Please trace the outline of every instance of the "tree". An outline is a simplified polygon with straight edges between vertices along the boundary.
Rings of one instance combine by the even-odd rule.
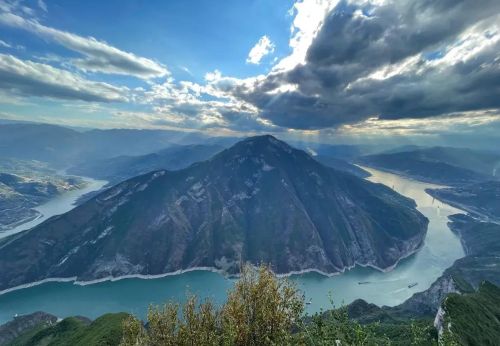
[[[390,344],[389,340],[385,337],[376,336],[374,329],[377,325],[376,324],[368,325],[363,325],[350,319],[348,314],[347,307],[343,306],[339,308],[335,307],[332,297],[330,295],[330,302],[332,309],[325,312],[322,311],[313,315],[310,322],[303,324],[301,329],[306,344],[315,346],[330,345],[383,345]]]
[[[124,334],[121,345],[125,346],[140,345],[162,346],[167,345],[238,345],[246,346],[257,345],[284,345],[291,344],[296,335],[292,334],[292,329],[299,322],[304,310],[304,304],[303,299],[294,285],[286,279],[278,279],[268,266],[261,265],[258,269],[247,264],[242,268],[240,278],[228,293],[227,301],[222,307],[216,308],[209,300],[197,305],[197,299],[193,296],[189,298],[182,308],[182,314],[178,313],[181,309],[178,304],[170,303],[162,307],[150,307],[148,314],[148,328],[144,328],[141,321],[133,317],[129,318],[124,324]]]
[[[169,303],[161,307],[150,306],[148,313],[146,328],[138,318],[131,317],[124,322],[122,346],[203,346],[228,345],[244,346],[287,345],[319,346],[326,345],[358,346],[365,345],[390,345],[391,341],[384,332],[393,327],[391,334],[404,332],[403,339],[404,345],[435,345],[438,341],[433,339],[426,324],[415,323],[398,326],[385,325],[385,329],[378,323],[363,325],[349,318],[346,305],[337,309],[330,298],[332,308],[325,312],[318,313],[311,317],[304,314],[304,299],[296,287],[289,280],[277,277],[268,266],[262,265],[257,268],[247,264],[241,268],[241,275],[232,289],[228,290],[227,301],[218,308],[209,299],[199,304],[195,296],[190,296],[184,305]],[[443,345],[449,345],[445,339]]]

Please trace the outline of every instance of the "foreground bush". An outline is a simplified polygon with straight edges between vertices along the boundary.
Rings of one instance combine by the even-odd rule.
[[[349,319],[346,308],[334,309],[308,317],[304,315],[304,299],[296,287],[286,279],[277,278],[267,266],[257,268],[247,265],[242,268],[240,278],[228,293],[227,302],[218,308],[209,300],[199,303],[194,295],[182,306],[175,303],[169,303],[162,307],[149,307],[147,328],[141,321],[133,317],[128,318],[124,323],[122,346],[150,346],[239,345],[243,346],[278,345],[384,345],[394,344],[389,338],[379,332],[378,324],[362,325]],[[432,344],[424,327],[411,324],[397,330],[410,335],[402,341],[402,345],[428,345]]]
[[[269,268],[265,266],[256,269],[248,265],[243,267],[240,278],[228,293],[227,301],[222,307],[217,308],[208,300],[198,305],[196,297],[190,297],[181,309],[178,304],[170,303],[162,307],[150,307],[148,314],[148,329],[144,328],[141,322],[134,318],[129,318],[124,324],[124,336],[121,345],[257,345],[282,345],[291,344],[294,336],[291,332],[294,326],[299,322],[304,310],[303,300],[298,291],[288,280],[277,279]]]

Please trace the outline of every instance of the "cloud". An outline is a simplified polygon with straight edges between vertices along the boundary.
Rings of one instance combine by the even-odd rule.
[[[342,126],[339,131],[353,135],[362,135],[363,137],[388,135],[393,136],[427,136],[432,135],[439,136],[443,133],[454,134],[474,133],[479,129],[485,129],[490,127],[494,124],[500,122],[500,110],[483,110],[481,111],[472,111],[464,113],[453,113],[442,116],[438,116],[424,119],[420,118],[412,119],[384,119],[370,118],[360,123]]]
[[[160,84],[153,84],[149,90],[145,90],[138,98],[146,104],[152,106],[153,112],[143,119],[154,119],[155,123],[159,125],[180,126],[186,128],[206,129],[211,128],[223,128],[242,131],[260,130],[264,131],[274,127],[263,119],[258,118],[256,110],[253,106],[239,100],[223,91],[223,85],[226,84],[228,88],[234,82],[239,80],[223,77],[219,71],[215,71],[206,75],[207,85],[202,85],[187,81],[176,82],[172,77]]]
[[[262,36],[252,49],[250,51],[246,61],[248,63],[255,64],[259,65],[263,57],[274,52],[275,46],[267,36]]]
[[[0,47],[9,48],[11,48],[11,45],[6,42],[2,40],[0,40]]]
[[[78,100],[96,102],[117,102],[126,101],[127,88],[119,88],[106,83],[90,81],[70,72],[56,68],[45,64],[28,61],[23,61],[11,55],[0,54],[0,89],[15,95],[45,97],[70,100]]]
[[[33,33],[47,40],[55,41],[66,48],[82,54],[85,57],[71,60],[72,64],[84,71],[126,75],[134,76],[138,78],[147,79],[166,76],[170,73],[165,66],[148,58],[140,57],[132,53],[123,51],[108,44],[91,37],[84,37],[42,25],[35,19],[27,19],[11,12],[0,13],[0,24],[25,30]]]
[[[278,62],[273,68],[274,71],[290,70],[300,64],[304,63],[307,51],[317,33],[323,24],[325,17],[335,6],[339,0],[298,0],[289,11],[289,15],[295,16],[290,28],[291,34],[289,45],[292,50],[292,53]]]
[[[340,1],[325,18],[316,33],[310,30],[308,37],[313,37],[302,61],[299,53],[292,52],[293,63],[283,65],[280,61],[270,74],[246,83],[234,83],[222,90],[258,109],[259,116],[278,126],[295,129],[320,129],[358,123],[370,118],[389,119],[421,118],[439,116],[452,113],[500,108],[500,59],[497,54],[500,49],[500,2],[493,0],[483,0],[480,6],[473,0],[448,0],[442,1],[418,0],[412,1],[395,0],[391,1]]]
[[[37,3],[40,8],[45,12],[48,12],[47,6],[45,2],[42,0],[37,0]]]
[[[152,60],[128,53],[91,37],[83,37],[42,25],[27,8],[5,8],[0,0],[0,24],[24,29],[82,55],[72,59],[53,56],[39,57],[38,63],[26,61],[9,61],[16,69],[7,70],[5,62],[0,69],[0,88],[21,95],[101,101],[129,100],[141,111],[120,111],[116,118],[148,125],[250,132],[254,131],[350,134],[369,137],[370,133],[401,135],[434,135],[448,131],[464,132],[467,128],[483,129],[500,122],[500,2],[496,0],[482,0],[480,4],[472,0],[298,0],[289,13],[294,16],[290,29],[290,55],[275,61],[270,73],[242,79],[224,75],[218,70],[205,74],[205,82],[176,81],[170,75],[166,67]],[[83,71],[129,75],[148,80],[147,88],[130,90],[87,80],[76,74],[51,67],[46,63],[73,70],[74,66]],[[259,64],[266,55],[274,52],[274,44],[264,35],[250,51],[246,63]],[[43,73],[24,73],[30,69],[46,73],[49,79],[42,79]],[[178,65],[177,69],[189,73],[188,69]],[[168,76],[161,80],[149,80],[161,76]]]

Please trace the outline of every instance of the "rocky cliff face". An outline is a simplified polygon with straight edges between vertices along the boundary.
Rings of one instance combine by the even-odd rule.
[[[436,314],[441,303],[448,294],[453,293],[460,293],[451,275],[447,272],[433,283],[430,288],[422,292],[417,293],[396,308],[399,310],[412,312],[415,316],[430,316]]]
[[[0,243],[0,290],[48,278],[76,277],[79,281],[136,274],[155,275],[196,267],[210,267],[233,274],[238,270],[240,261],[271,263],[277,273],[314,269],[328,273],[339,272],[358,263],[383,268],[390,268],[401,258],[418,249],[424,238],[428,220],[415,209],[415,203],[388,188],[321,165],[307,154],[269,136],[248,138],[210,159],[179,171],[159,171],[134,178],[115,186],[66,214],[55,217],[29,231],[7,239]]]

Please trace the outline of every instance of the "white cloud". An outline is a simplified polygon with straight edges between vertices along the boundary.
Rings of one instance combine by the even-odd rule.
[[[351,135],[374,136],[378,136],[397,135],[401,136],[410,135],[439,135],[443,133],[458,132],[470,132],[472,128],[485,127],[493,123],[498,123],[500,118],[500,112],[495,108],[490,110],[472,111],[461,113],[446,114],[438,117],[421,119],[409,119],[387,120],[374,117],[359,123],[350,125],[343,125],[338,130],[343,133]]]
[[[91,81],[83,78],[79,75],[44,64],[30,61],[23,61],[11,55],[0,54],[0,89],[13,95],[44,97],[60,99],[100,102],[126,101],[127,88],[120,88],[106,83]]]
[[[298,0],[289,11],[290,15],[295,15],[294,19],[291,26],[291,37],[288,45],[292,48],[292,53],[278,62],[273,68],[273,71],[279,71],[290,70],[299,64],[305,62],[307,50],[321,27],[324,21],[325,16],[338,4],[339,0]]]
[[[263,57],[269,54],[274,52],[275,46],[268,37],[264,35],[259,40],[255,45],[250,51],[248,57],[246,61],[247,63],[256,64],[260,64]]]
[[[138,56],[132,53],[123,51],[108,44],[91,37],[84,37],[71,33],[44,26],[34,19],[26,19],[10,12],[0,13],[0,24],[25,30],[33,33],[45,39],[54,41],[69,49],[82,54],[85,58],[73,59],[71,62],[76,66],[84,71],[108,73],[114,74],[129,75],[144,79],[166,76],[170,73],[165,66],[150,59]]]
[[[190,69],[188,67],[184,66],[180,66],[180,69],[185,72],[191,76],[194,76]]]
[[[11,48],[11,45],[6,42],[2,40],[0,40],[0,47]]]
[[[38,0],[37,3],[40,8],[45,12],[48,12],[47,6],[45,2],[42,0]]]

